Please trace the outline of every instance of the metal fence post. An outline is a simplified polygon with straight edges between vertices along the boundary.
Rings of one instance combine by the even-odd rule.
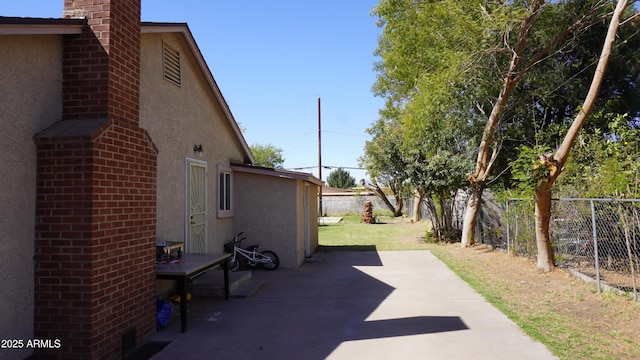
[[[510,223],[511,221],[509,209],[509,200],[507,200],[506,203],[506,214],[507,220],[505,221],[506,227],[507,248],[507,253],[511,255],[510,248]]]
[[[639,291],[637,276],[640,270],[640,217],[640,199],[555,198],[557,206],[553,214],[554,220],[550,224],[550,233],[559,264],[576,272],[579,277],[595,281],[598,293],[606,292],[610,287],[626,292],[633,288],[634,294]],[[507,238],[499,245],[503,250],[521,256],[535,256],[535,238],[532,208],[523,206],[526,199],[509,198],[503,206],[503,214],[507,219],[504,223],[506,227],[504,234]],[[634,213],[633,219],[627,222],[619,220],[628,207]],[[615,204],[619,204],[617,213],[614,208]],[[593,241],[588,241],[590,235]],[[596,213],[596,203],[598,208]]]
[[[596,228],[595,211],[594,201],[590,200],[591,213],[592,227],[592,235],[594,247],[595,271],[596,269],[596,279],[597,291],[599,295],[601,293],[599,265],[598,249],[597,234]]]

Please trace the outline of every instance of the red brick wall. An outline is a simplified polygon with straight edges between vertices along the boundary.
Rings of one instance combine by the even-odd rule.
[[[65,10],[79,10],[87,15],[88,27],[82,36],[69,36],[64,40],[63,79],[63,120],[37,136],[37,187],[35,255],[35,338],[61,339],[61,349],[36,352],[36,357],[66,359],[119,359],[122,355],[122,335],[134,328],[139,346],[155,331],[155,257],[157,152],[147,133],[139,127],[139,96],[140,0],[65,0]]]
[[[118,358],[122,355],[122,334],[135,327],[139,345],[155,331],[155,302],[156,154],[152,143],[143,130],[125,122],[109,122],[93,141],[84,137],[63,138],[42,136],[37,139],[38,149],[36,215],[35,338],[62,339],[62,349],[43,352],[49,356],[62,359],[83,358],[107,359]]]
[[[156,213],[156,159],[152,144],[142,130],[124,122],[113,126],[94,142],[92,231],[94,244],[92,256],[93,264],[93,284],[92,313],[94,317],[93,342],[99,359],[121,354],[122,334],[135,327],[139,345],[155,331],[155,298],[156,290],[155,267]]]
[[[65,12],[73,16],[86,15],[88,26],[82,35],[68,36],[64,42],[64,54],[63,119],[86,119],[106,116],[126,121],[139,122],[139,93],[140,77],[139,73],[140,61],[140,0],[65,0]]]
[[[81,354],[90,352],[91,318],[91,283],[92,263],[91,215],[92,207],[90,196],[92,160],[91,155],[91,144],[82,142],[58,143],[51,142],[38,146],[35,252],[35,338],[63,340],[64,354]],[[57,354],[62,351],[50,351]]]

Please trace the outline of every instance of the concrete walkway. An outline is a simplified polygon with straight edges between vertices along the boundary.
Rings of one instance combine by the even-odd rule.
[[[158,360],[215,359],[434,359],[521,359],[555,359],[547,349],[527,336],[508,318],[488,303],[428,251],[370,252],[332,252],[319,254],[320,261],[306,263],[299,269],[279,269],[273,272],[253,271],[254,279],[266,282],[254,297],[227,300],[208,298],[194,298],[189,306],[188,331],[180,334],[179,316],[175,317],[168,327],[156,333],[151,341],[172,341],[151,359]]]

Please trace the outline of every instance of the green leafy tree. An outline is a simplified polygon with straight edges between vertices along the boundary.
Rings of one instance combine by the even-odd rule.
[[[502,84],[498,95],[489,112],[478,150],[475,171],[468,176],[472,190],[467,206],[463,226],[462,247],[474,244],[475,224],[482,194],[500,149],[496,134],[500,129],[499,124],[505,116],[505,110],[508,106],[510,97],[533,68],[543,62],[544,59],[562,51],[574,42],[574,37],[596,21],[600,20],[604,9],[601,3],[577,2],[568,1],[546,3],[542,0],[536,0],[529,2],[510,2],[511,12],[518,14],[510,25],[499,30],[503,44],[494,49],[503,49],[494,53],[498,60],[493,68],[500,76]]]
[[[576,36],[569,51],[557,52],[528,71],[527,75],[516,85],[503,112],[502,128],[495,134],[501,137],[502,149],[494,167],[501,169],[500,189],[510,189],[514,183],[522,191],[529,189],[522,180],[522,175],[533,171],[531,164],[542,154],[551,153],[562,141],[592,81],[592,70],[599,56],[607,30],[607,22],[603,21],[595,24]],[[636,36],[640,22],[631,20],[618,30],[618,37],[623,40],[612,51],[610,62],[597,99],[593,105],[596,116],[592,116],[585,122],[578,146],[581,154],[594,149],[581,146],[586,143],[597,144],[588,140],[598,139],[611,133],[612,114],[627,113],[631,125],[640,113],[640,102],[632,100],[640,97],[640,37]],[[589,182],[581,178],[572,179],[576,176],[582,177],[582,171],[569,171],[563,178],[558,189],[561,196],[576,197],[586,195],[584,185]],[[594,168],[593,163],[584,162],[579,165],[585,169]],[[514,174],[515,167],[508,166],[521,165],[520,174]],[[577,184],[573,190],[568,184]],[[529,183],[532,177],[525,177]],[[575,166],[569,163],[568,168]]]
[[[431,92],[432,96],[415,95],[411,103],[406,105],[400,116],[404,132],[402,152],[407,164],[406,172],[409,183],[417,192],[430,209],[429,213],[431,220],[434,238],[446,241],[456,241],[460,235],[453,227],[453,214],[455,197],[460,188],[464,188],[467,182],[466,174],[472,170],[472,153],[470,137],[474,133],[469,129],[467,115],[439,104],[455,104],[456,92],[447,92],[448,87],[441,87],[442,92],[437,93]],[[419,84],[419,91],[425,85]]]
[[[538,253],[537,260],[537,266],[539,270],[548,272],[554,268],[554,255],[550,240],[549,225],[551,214],[551,196],[553,184],[561,174],[568,159],[571,150],[596,101],[609,61],[620,22],[623,18],[627,0],[621,0],[617,3],[610,22],[605,40],[592,81],[582,107],[571,124],[562,142],[555,153],[542,155],[537,163],[539,167],[544,167],[545,171],[541,172],[542,176],[536,180],[537,185],[535,189],[535,217],[536,241]]]
[[[250,149],[255,160],[254,165],[263,167],[274,168],[283,168],[284,159],[282,154],[283,150],[270,144],[265,145],[257,144],[251,144]]]
[[[571,161],[565,164],[562,176],[556,181],[555,192],[564,197],[604,198],[608,197],[621,198],[637,198],[640,194],[640,129],[635,127],[628,115],[615,114],[598,112],[589,117],[589,123],[596,123],[607,122],[607,128],[606,132],[598,128],[592,130],[584,129],[580,132],[572,149]],[[546,151],[532,150],[527,160],[522,159],[520,166],[522,174],[530,172],[532,162],[541,154],[552,153],[551,148]],[[519,183],[530,195],[535,187],[525,180]],[[591,126],[585,123],[585,127]]]
[[[411,0],[382,0],[374,12],[380,19],[379,24],[384,28],[379,42],[378,55],[382,58],[376,69],[380,72],[373,90],[387,99],[385,112],[399,112],[418,98],[422,97],[424,106],[421,110],[422,117],[411,117],[415,121],[430,121],[461,102],[453,95],[457,93],[459,98],[468,99],[470,104],[476,102],[475,106],[460,109],[461,114],[466,113],[472,124],[484,115],[490,113],[488,119],[494,119],[487,134],[483,135],[477,162],[480,173],[476,172],[469,177],[472,188],[468,210],[473,218],[473,225],[488,172],[498,152],[492,138],[500,113],[510,92],[516,82],[512,77],[523,52],[523,47],[509,48],[512,28],[528,28],[533,18],[527,4],[519,3],[485,2],[479,6],[478,1],[466,0],[427,1],[416,2]],[[496,101],[479,100],[495,90],[500,90],[500,98]],[[508,79],[501,87],[489,78]],[[532,2],[533,11],[542,4],[540,0]],[[467,239],[474,233],[473,228],[467,228]],[[515,64],[508,58],[517,59]],[[490,69],[483,74],[481,69]],[[506,78],[503,73],[510,74]]]
[[[364,186],[376,192],[395,217],[401,216],[404,206],[403,198],[406,188],[407,172],[408,160],[402,155],[402,144],[403,138],[401,126],[393,120],[380,118],[372,127],[366,130],[372,136],[372,140],[365,142],[364,154],[359,160],[360,165],[366,168],[371,180],[372,184],[369,184],[363,181]],[[382,187],[386,187],[390,189],[395,198],[395,205],[390,201]]]
[[[512,135],[530,137],[519,141],[530,141],[537,130],[541,131],[551,118],[550,114],[558,114],[557,119],[566,120],[562,114],[572,112],[578,102],[567,102],[563,104],[560,96],[555,96],[556,102],[548,102],[554,92],[561,94],[572,86],[569,70],[579,70],[578,64],[596,60],[599,54],[587,53],[573,59],[571,54],[580,36],[610,15],[611,3],[593,0],[486,2],[466,0],[421,1],[402,0],[382,0],[374,11],[383,30],[377,52],[381,59],[375,66],[379,74],[373,91],[387,100],[382,115],[402,113],[411,104],[421,97],[428,98],[423,102],[422,117],[414,116],[412,121],[430,122],[448,110],[467,118],[467,127],[481,128],[476,137],[470,136],[466,140],[477,144],[476,169],[469,174],[470,195],[465,215],[462,238],[462,246],[473,245],[476,219],[483,191],[487,185],[492,168],[498,163],[506,167],[508,157],[499,157],[504,144],[513,149],[522,144],[511,141]],[[555,71],[535,70],[543,65]],[[555,87],[562,84],[562,90],[558,92]],[[411,136],[415,136],[413,131],[406,131]],[[576,90],[570,94],[582,94]]]
[[[356,182],[355,178],[352,177],[349,172],[341,168],[337,168],[330,173],[327,178],[327,184],[331,187],[345,189],[349,189],[355,186]]]

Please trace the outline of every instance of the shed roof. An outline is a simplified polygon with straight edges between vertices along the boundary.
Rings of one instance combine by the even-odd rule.
[[[270,176],[288,179],[301,180],[309,182],[314,184],[320,186],[322,185],[322,181],[318,178],[309,173],[298,172],[287,170],[262,167],[243,164],[232,163],[231,166],[232,170],[240,172],[257,174],[261,175]]]

